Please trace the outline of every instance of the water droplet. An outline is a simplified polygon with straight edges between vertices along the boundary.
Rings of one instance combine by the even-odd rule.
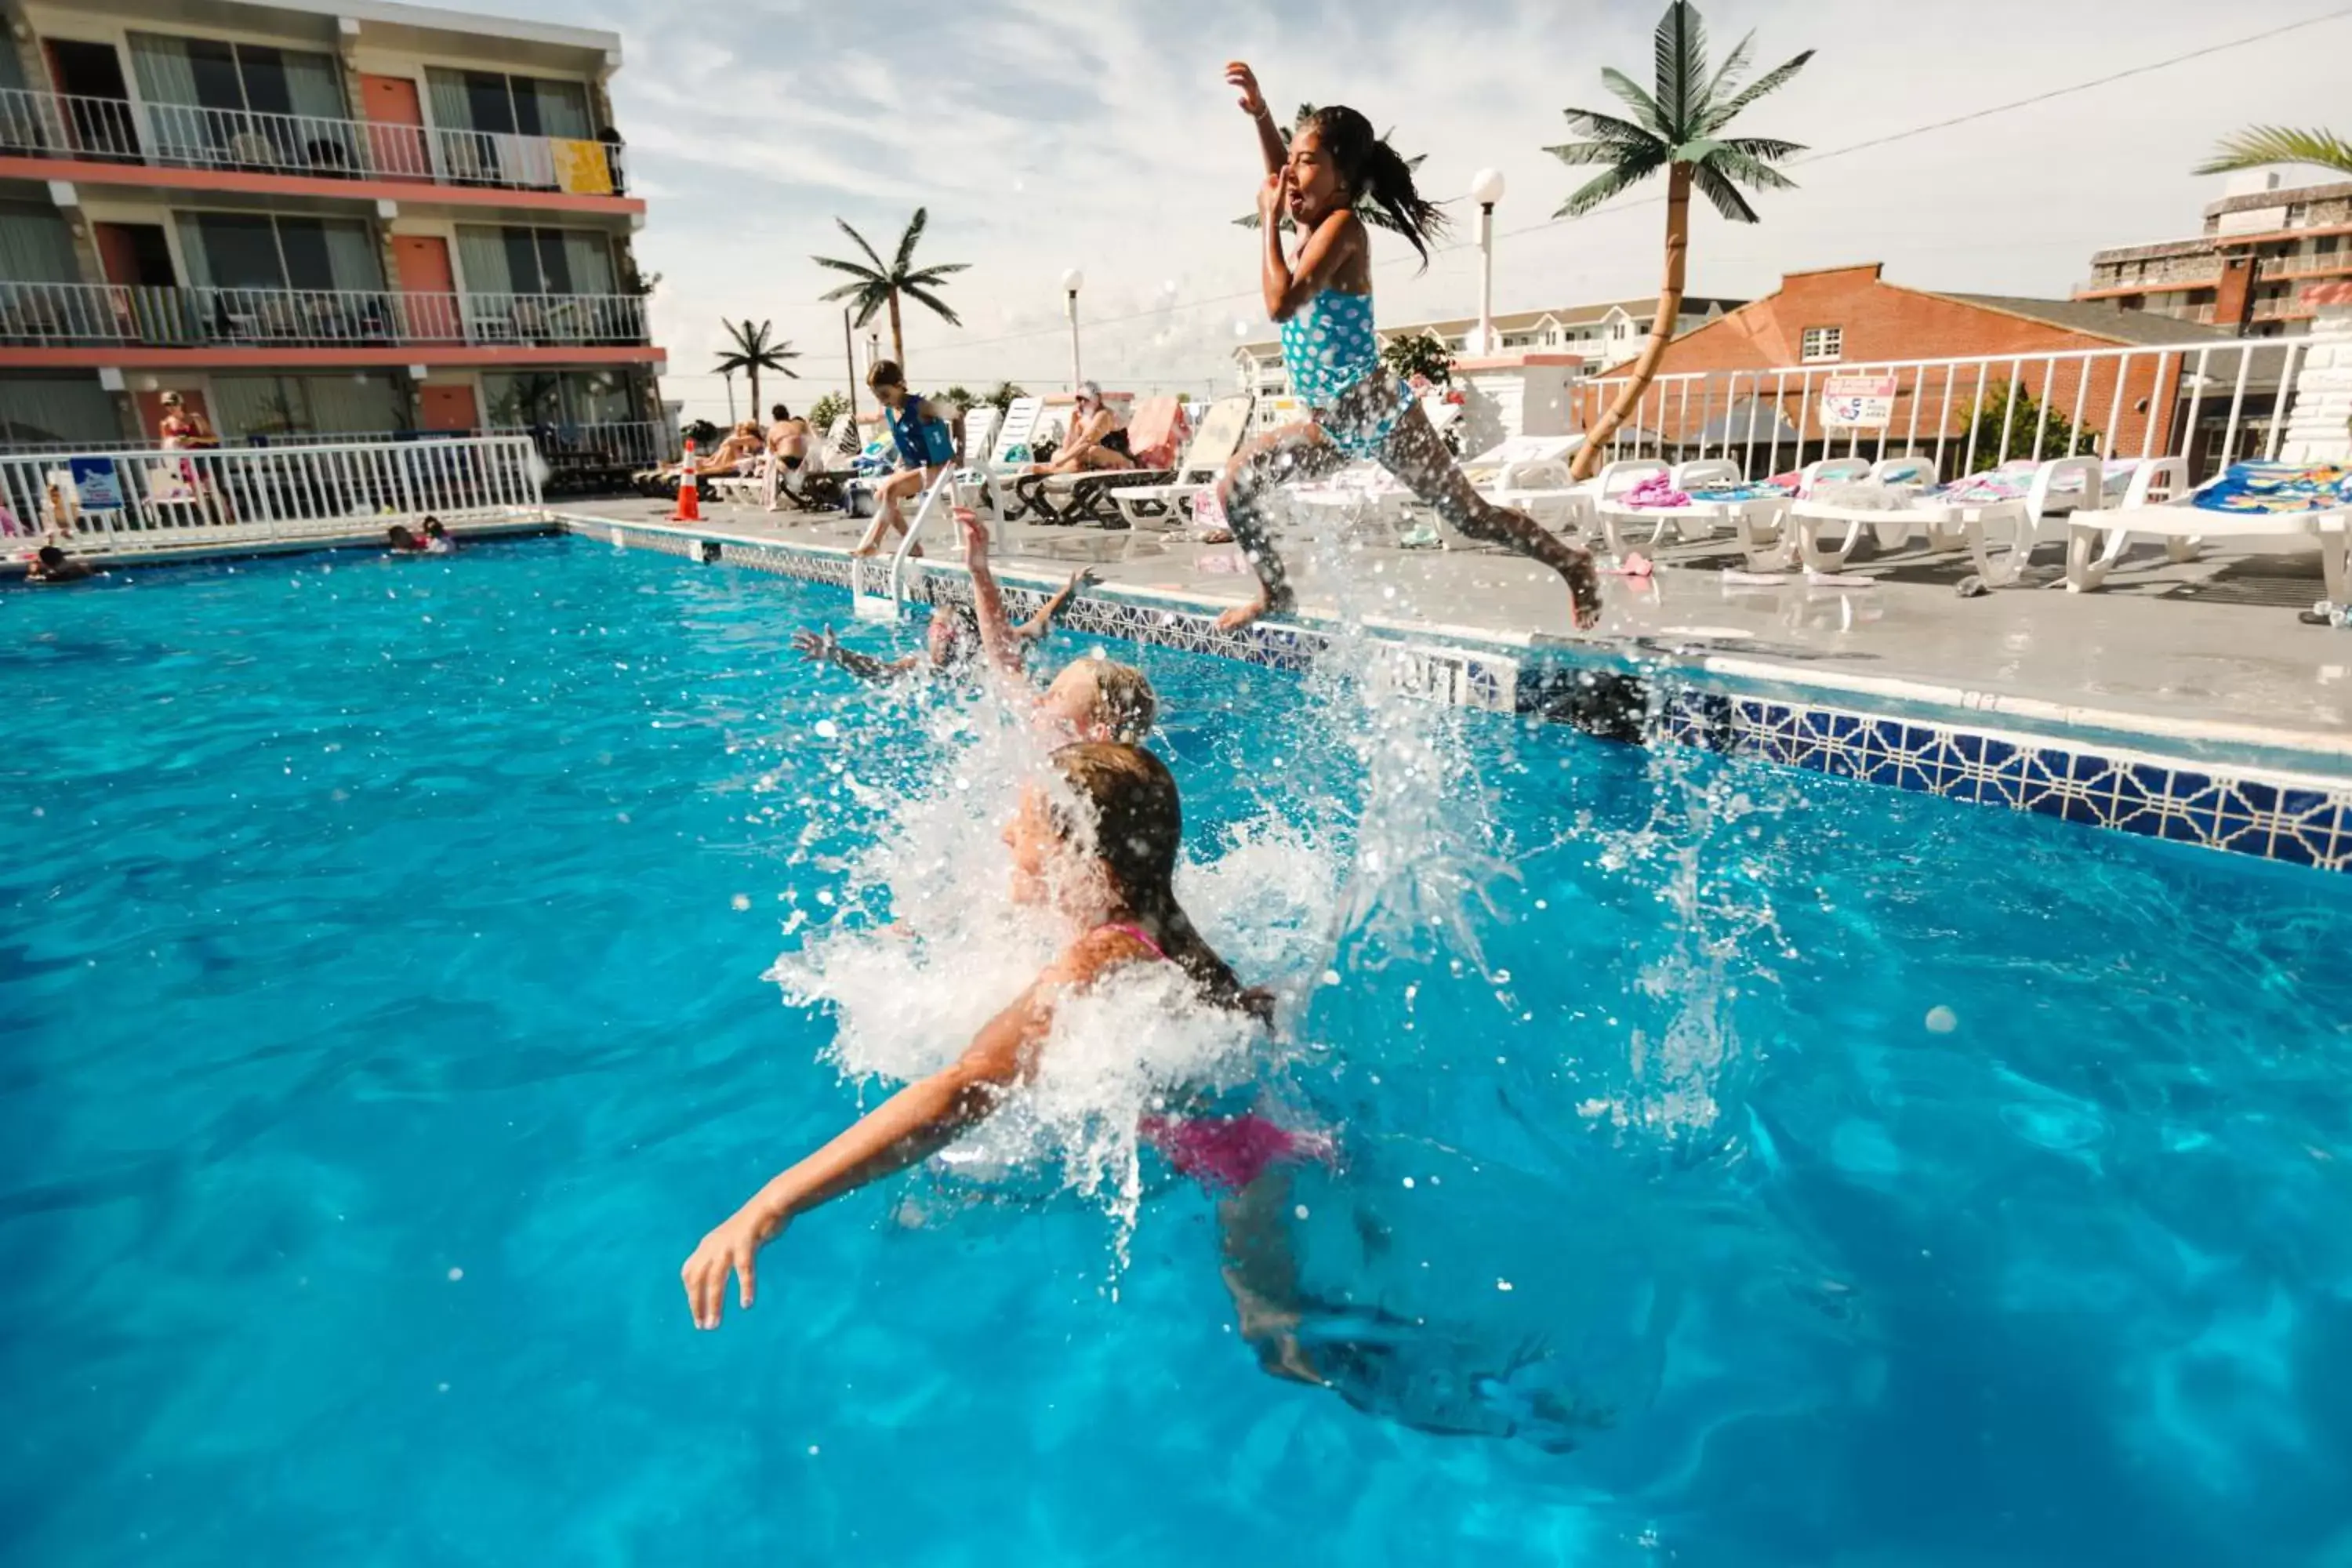
[[[1950,1034],[1958,1028],[1957,1014],[1948,1006],[1938,1005],[1929,1009],[1925,1018],[1925,1026],[1930,1032],[1937,1034]]]
[[[1504,1292],[1508,1292],[1514,1289],[1513,1283],[1506,1279],[1498,1279],[1496,1285],[1496,1290]]]
[[[751,908],[751,900],[747,894],[738,893],[731,898],[730,904],[733,909],[739,911],[747,910]]]
[[[1307,1205],[1302,1204],[1296,1205],[1294,1210],[1295,1217],[1303,1221],[1308,1218],[1310,1211]]]
[[[1414,1178],[1409,1175],[1402,1178],[1402,1184],[1403,1188],[1410,1190],[1414,1188],[1416,1184]]]
[[[462,1268],[453,1267],[447,1270],[446,1275],[448,1280],[455,1282],[462,1279],[464,1276],[464,1271]]]
[[[837,738],[839,731],[837,724],[832,720],[828,718],[817,721],[813,727],[814,733],[820,738],[829,740]]]

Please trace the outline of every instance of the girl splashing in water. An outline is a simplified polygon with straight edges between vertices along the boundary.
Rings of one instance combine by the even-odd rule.
[[[1004,837],[1013,859],[1013,898],[1059,915],[1072,933],[1058,955],[1013,1001],[982,1027],[955,1065],[908,1085],[822,1148],[777,1176],[700,1243],[681,1271],[696,1326],[712,1330],[720,1322],[730,1274],[747,1310],[754,1302],[755,1255],[793,1220],[823,1204],[918,1163],[995,1111],[1037,1068],[1062,1006],[1124,967],[1172,963],[1203,1004],[1263,1019],[1271,1009],[1263,993],[1246,992],[1193,926],[1172,890],[1182,826],[1178,790],[1164,763],[1134,746],[1096,741],[1064,746],[1052,754],[1048,779],[1027,789]],[[1278,1165],[1322,1153],[1318,1141],[1287,1132],[1259,1115],[1154,1117],[1140,1131],[1165,1150],[1173,1164],[1221,1189],[1246,1189],[1278,1177]]]
[[[1410,168],[1360,112],[1339,105],[1316,110],[1302,119],[1286,150],[1249,65],[1235,61],[1225,71],[1256,128],[1268,175],[1258,198],[1263,249],[1262,281],[1267,312],[1278,323],[1290,388],[1312,409],[1312,418],[1268,433],[1242,448],[1218,488],[1225,517],[1261,582],[1259,597],[1220,616],[1220,626],[1231,629],[1295,607],[1282,563],[1265,535],[1262,510],[1267,491],[1288,479],[1324,477],[1353,459],[1373,458],[1461,533],[1506,545],[1556,570],[1568,583],[1579,627],[1596,626],[1601,610],[1598,580],[1590,554],[1478,495],[1402,381],[1381,365],[1374,330],[1368,234],[1353,208],[1360,199],[1377,203],[1427,262],[1427,243],[1443,226],[1443,215],[1416,191]],[[1295,258],[1286,255],[1280,222],[1287,215],[1302,237]]]

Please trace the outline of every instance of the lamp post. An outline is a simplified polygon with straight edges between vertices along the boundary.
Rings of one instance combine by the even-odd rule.
[[[1082,382],[1077,313],[1077,298],[1084,282],[1083,272],[1074,267],[1064,273],[1061,280],[1066,295],[1066,310],[1070,331],[1071,372],[1070,376],[1071,389],[1074,395]]]
[[[1506,181],[1500,171],[1485,167],[1474,176],[1470,193],[1480,207],[1477,237],[1481,260],[1480,304],[1476,351],[1482,354],[1495,352],[1493,310],[1493,215],[1495,206],[1506,191]]]

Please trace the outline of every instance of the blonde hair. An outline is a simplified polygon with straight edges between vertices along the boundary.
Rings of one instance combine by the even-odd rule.
[[[1157,720],[1157,694],[1143,671],[1133,666],[1100,658],[1090,663],[1095,681],[1095,698],[1092,716],[1114,742],[1134,745],[1148,738]]]

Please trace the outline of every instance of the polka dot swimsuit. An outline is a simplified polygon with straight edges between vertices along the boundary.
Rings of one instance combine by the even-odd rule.
[[[1376,457],[1410,401],[1401,385],[1395,397],[1371,399],[1375,408],[1367,415],[1334,417],[1344,396],[1383,374],[1374,327],[1372,297],[1326,288],[1280,327],[1280,341],[1292,393],[1308,404],[1336,446],[1355,458]]]

